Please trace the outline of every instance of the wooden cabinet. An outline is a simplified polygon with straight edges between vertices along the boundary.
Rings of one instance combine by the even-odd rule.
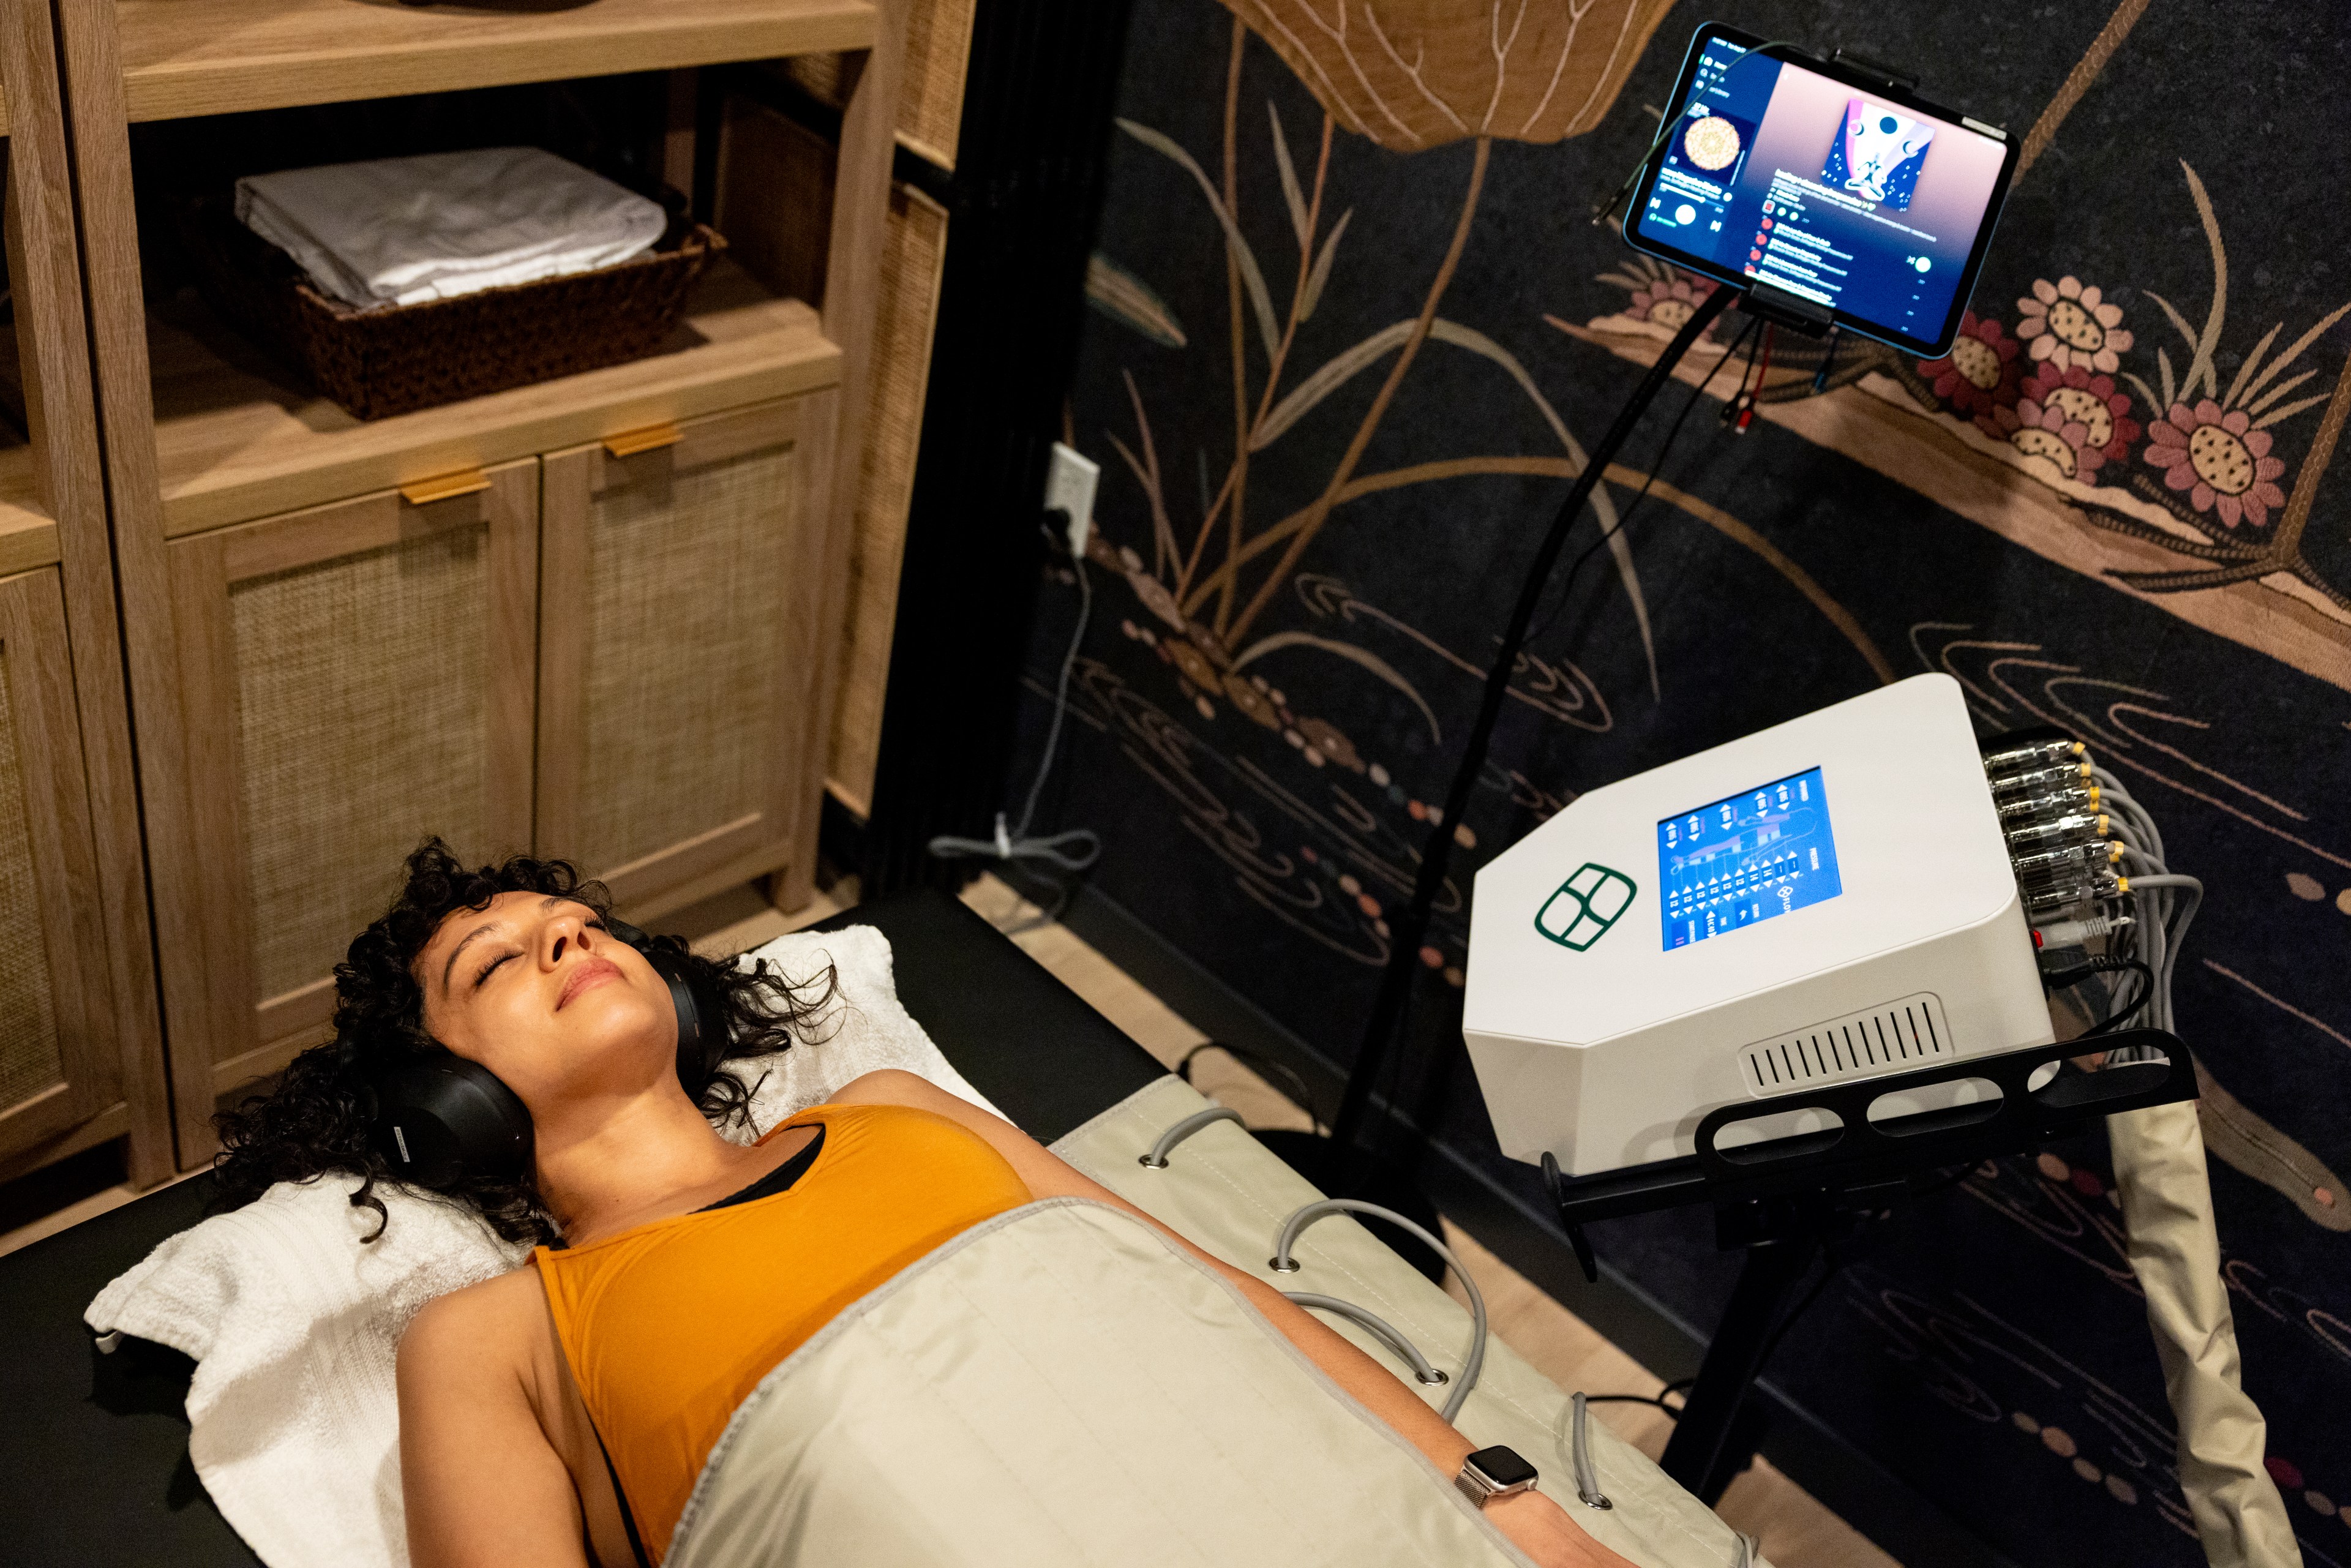
[[[166,974],[197,999],[174,1020],[201,1026],[212,1090],[224,1092],[277,1069],[324,1034],[334,1006],[332,970],[353,936],[385,908],[403,856],[434,833],[472,861],[528,850],[531,841],[533,686],[536,672],[538,464],[528,459],[487,471],[482,489],[418,506],[393,490],[174,540],[167,547],[192,830],[199,858],[186,886],[201,903],[190,944],[167,958]]]
[[[515,7],[389,5],[367,0],[96,0],[57,8],[81,224],[106,240],[86,255],[89,355],[103,414],[103,476],[122,604],[117,671],[127,663],[179,1162],[209,1158],[218,1099],[277,1068],[329,1028],[333,961],[391,894],[402,854],[435,831],[470,856],[527,848],[580,860],[642,917],[764,873],[789,906],[811,892],[822,745],[830,734],[855,492],[833,459],[862,444],[907,0],[581,0]],[[647,359],[393,418],[360,423],[141,271],[139,214],[169,210],[169,193],[142,190],[130,126],[172,120],[172,139],[247,135],[271,111],[372,116],[360,99],[475,89],[548,93],[544,123],[567,122],[559,81],[671,70],[667,99],[643,130],[673,183],[693,183],[696,70],[812,51],[842,54],[839,153],[825,197],[794,203],[774,180],[760,187],[824,256],[820,288],[716,261],[671,340]]]
[[[97,883],[97,861],[59,573],[47,568],[0,579],[0,1163],[78,1132],[117,1136],[129,1129]]]
[[[124,1140],[126,1172],[139,1184],[161,1178],[173,1165],[117,604],[91,378],[82,273],[52,14],[45,5],[0,5],[0,134],[5,134],[7,281],[13,320],[0,334],[0,1180],[107,1141]]]
[[[600,443],[546,457],[542,528],[537,841],[540,852],[572,857],[605,880],[622,908],[647,917],[791,862],[811,770],[801,727],[773,720],[805,712],[815,697],[826,476],[837,394],[824,392],[710,417],[661,434],[662,444],[619,456]]]
[[[334,964],[394,892],[401,860],[431,835],[475,863],[524,852],[569,859],[607,880],[622,912],[643,918],[791,863],[816,789],[804,716],[814,698],[835,392],[824,390],[492,466],[435,500],[389,490],[172,538],[166,547],[185,856],[157,866],[157,885],[191,901],[181,944],[163,956],[178,1072],[202,1088],[182,1097],[184,1141],[214,1101],[276,1071],[330,1031]]]

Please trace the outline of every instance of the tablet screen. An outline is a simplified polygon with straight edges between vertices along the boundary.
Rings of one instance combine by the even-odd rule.
[[[2010,149],[2006,141],[1802,66],[1765,57],[1739,64],[1747,47],[1709,28],[1700,33],[1676,125],[1642,196],[1632,236],[1641,247],[1691,259],[1716,275],[1765,283],[1835,310],[1842,323],[1911,348],[1938,351],[1947,342],[2002,190]]]

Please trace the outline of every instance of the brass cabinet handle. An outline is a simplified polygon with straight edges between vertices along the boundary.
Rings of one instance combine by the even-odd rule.
[[[665,422],[638,429],[609,435],[601,440],[604,450],[613,458],[624,458],[674,444],[683,440],[683,433],[674,423]]]
[[[469,468],[411,482],[399,486],[399,493],[410,505],[419,507],[489,489],[492,482],[488,475],[479,468]]]

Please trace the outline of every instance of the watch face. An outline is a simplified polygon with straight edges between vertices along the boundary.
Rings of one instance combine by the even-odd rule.
[[[1507,1490],[1533,1482],[1539,1474],[1536,1469],[1514,1450],[1502,1445],[1476,1451],[1469,1456],[1468,1462],[1474,1465],[1499,1488]]]

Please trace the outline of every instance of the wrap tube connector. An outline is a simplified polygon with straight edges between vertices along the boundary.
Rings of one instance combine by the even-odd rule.
[[[2099,867],[2093,870],[2071,869],[2053,879],[2036,882],[2032,886],[2022,887],[2026,914],[2036,921],[2097,900],[2116,898],[2129,892],[2128,879],[2116,875],[2110,868]]]
[[[2045,740],[2006,748],[1985,755],[1981,761],[1987,774],[1995,777],[2022,768],[2051,766],[2086,758],[2086,748],[2082,742],[2064,740]]]
[[[2034,821],[2010,829],[2005,835],[2012,855],[2090,842],[2108,837],[2111,818],[2104,813],[2069,812],[2044,821]]]
[[[1991,777],[1991,783],[1995,796],[2012,799],[2046,793],[2060,789],[2083,787],[2090,783],[2093,776],[2093,763],[2085,760],[2059,766],[2038,768]]]
[[[2124,846],[2113,841],[2095,841],[2032,853],[2011,856],[2013,871],[2021,882],[2057,876],[2076,868],[2093,868],[2110,865],[2120,860]]]
[[[2102,788],[2093,782],[2085,786],[2050,791],[2036,795],[1996,801],[1996,810],[2005,829],[2037,820],[2097,810],[2103,795]]]

